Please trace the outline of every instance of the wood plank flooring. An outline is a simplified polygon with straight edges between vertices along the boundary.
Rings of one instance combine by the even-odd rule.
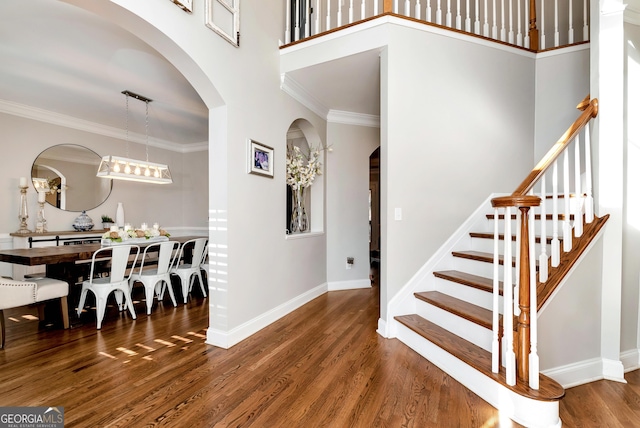
[[[144,302],[136,301],[137,321],[110,306],[101,331],[95,330],[95,313],[89,311],[70,331],[47,327],[35,320],[36,308],[21,308],[4,312],[7,319],[7,347],[0,351],[0,406],[64,406],[66,427],[368,427],[519,427],[508,420],[500,420],[499,412],[397,340],[383,339],[375,331],[379,314],[379,288],[327,293],[226,351],[204,343],[208,318],[208,301],[198,296],[174,309],[168,300],[154,307],[151,316],[145,315]],[[627,427],[640,425],[640,374],[633,372],[626,375],[630,384],[602,381],[567,390],[567,397],[561,401],[561,415],[565,427]]]

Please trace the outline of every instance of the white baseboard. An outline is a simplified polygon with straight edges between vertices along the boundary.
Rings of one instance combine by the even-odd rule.
[[[258,316],[228,331],[224,331],[208,327],[206,343],[212,345],[226,349],[228,349],[262,329],[328,291],[327,283],[324,283],[286,302],[281,305]]]
[[[328,291],[334,291],[356,289],[371,288],[371,280],[367,278],[367,279],[356,280],[346,281],[336,281],[328,283]]]
[[[626,383],[622,370],[623,366],[621,361],[616,361],[600,358],[594,358],[592,359],[583,361],[559,367],[541,371],[545,375],[553,379],[562,385],[565,389],[604,379]]]
[[[381,336],[388,339],[391,338],[388,331],[387,326],[386,320],[382,318],[379,318],[378,323],[377,333]]]
[[[640,368],[640,349],[633,349],[621,353],[620,359],[624,367],[625,373]]]

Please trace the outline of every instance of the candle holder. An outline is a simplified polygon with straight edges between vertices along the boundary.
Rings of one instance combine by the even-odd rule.
[[[42,202],[38,201],[38,206],[39,204],[38,210],[36,226],[36,233],[44,233],[48,231],[47,228],[47,221],[45,217],[45,212],[44,208],[45,202]]]
[[[16,233],[29,233],[33,232],[27,227],[27,221],[29,217],[28,215],[27,200],[26,196],[28,187],[27,184],[23,186],[21,182],[20,189],[20,205],[18,218],[20,221],[20,228]]]

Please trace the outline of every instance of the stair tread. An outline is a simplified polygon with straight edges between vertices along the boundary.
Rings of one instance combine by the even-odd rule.
[[[396,316],[395,319],[419,335],[490,378],[513,391],[528,398],[541,401],[556,401],[564,397],[564,389],[557,382],[540,373],[539,390],[530,389],[526,383],[520,382],[512,386],[506,384],[505,370],[502,366],[499,373],[492,373],[491,368],[491,354],[487,351],[434,324],[416,314],[410,315]]]
[[[494,219],[495,215],[493,213],[491,214],[486,214],[486,218],[490,220]],[[565,219],[565,215],[559,213],[558,216],[558,220],[562,221]],[[553,219],[553,215],[551,214],[546,214],[545,216],[547,220],[551,220]],[[535,216],[534,216],[536,220],[540,220],[541,218],[540,214],[535,214]],[[504,218],[504,214],[499,214],[498,218],[499,220],[503,220]],[[512,214],[510,219],[514,220],[517,219],[516,214]],[[574,215],[570,213],[569,217],[572,221],[574,219]]]
[[[495,235],[491,232],[470,232],[470,237],[474,238],[489,239],[493,239]],[[548,235],[546,238],[547,244],[551,244],[553,237]],[[541,237],[536,235],[535,240],[536,244],[541,242]],[[504,234],[499,234],[499,240],[504,240]],[[512,241],[516,241],[516,235],[512,235]],[[558,237],[558,241],[562,242],[562,237]]]
[[[454,270],[449,270],[447,271],[438,271],[434,272],[434,276],[450,281],[465,285],[489,292],[493,292],[493,279]],[[503,282],[499,280],[499,294],[503,295]]]
[[[452,251],[452,256],[462,258],[480,261],[482,262],[493,263],[493,259],[494,255],[491,253],[477,251],[471,250],[466,251]],[[504,264],[504,256],[499,254],[499,264],[502,265]],[[515,257],[512,257],[512,266],[515,267],[516,263]],[[538,267],[538,262],[536,259],[536,270]]]
[[[492,329],[493,319],[492,311],[491,311],[468,302],[464,301],[443,293],[436,291],[429,291],[427,292],[418,292],[414,293],[415,297],[421,300],[445,310],[490,330]]]

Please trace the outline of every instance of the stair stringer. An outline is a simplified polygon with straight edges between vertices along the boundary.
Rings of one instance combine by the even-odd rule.
[[[397,338],[460,383],[500,411],[501,416],[505,416],[522,425],[534,428],[560,428],[562,424],[559,415],[559,400],[547,401],[535,400],[523,396],[496,382],[474,368],[450,354],[445,350],[425,339],[408,328],[398,323]]]
[[[377,333],[386,338],[392,338],[396,337],[398,322],[394,320],[394,316],[416,312],[415,292],[436,290],[436,279],[433,274],[434,271],[450,269],[455,265],[451,254],[454,250],[467,249],[471,248],[472,242],[470,235],[471,231],[485,230],[490,223],[486,218],[486,214],[493,211],[491,200],[496,197],[505,195],[496,193],[489,196],[467,219],[412,277],[389,301],[387,305],[386,319],[379,318]]]

